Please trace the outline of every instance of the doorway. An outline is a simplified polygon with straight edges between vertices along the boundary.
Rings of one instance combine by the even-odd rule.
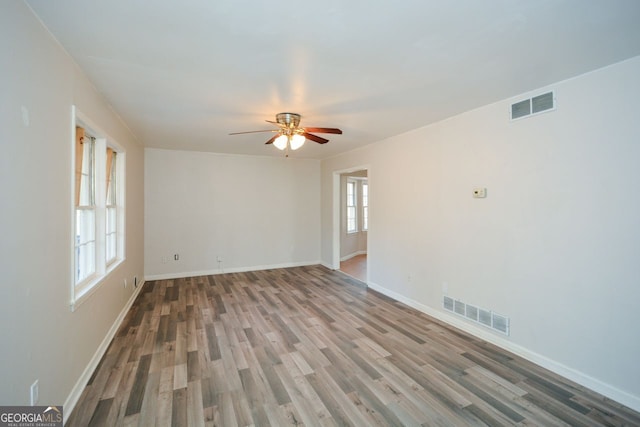
[[[369,216],[369,182],[367,169],[358,169],[345,172],[339,174],[339,218],[337,222],[339,226],[339,270],[363,282],[367,283],[367,267]]]

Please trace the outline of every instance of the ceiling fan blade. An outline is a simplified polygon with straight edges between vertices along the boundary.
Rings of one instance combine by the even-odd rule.
[[[314,141],[318,143],[323,144],[327,143],[330,140],[311,134],[307,132],[305,132],[301,134],[305,136],[304,137],[310,140]]]
[[[336,134],[340,134],[344,133],[339,129],[337,128],[332,128],[314,127],[306,127],[303,129],[307,132],[324,133]]]
[[[266,122],[280,126],[281,124],[275,121],[267,120],[264,121]]]
[[[233,135],[246,134],[252,133],[271,132],[279,132],[279,130],[257,130],[255,131],[249,131],[241,132],[229,133],[229,135]]]
[[[276,135],[275,135],[264,144],[272,144],[275,140],[276,139],[281,135],[278,134]]]

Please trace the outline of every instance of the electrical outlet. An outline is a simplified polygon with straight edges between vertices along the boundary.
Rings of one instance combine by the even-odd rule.
[[[38,402],[39,398],[39,380],[37,380],[31,385],[30,390],[30,402],[31,406],[35,406]]]
[[[486,196],[486,188],[474,188],[473,191],[473,197],[476,198],[485,198]]]
[[[174,260],[177,261],[179,260],[179,254],[174,254]]]

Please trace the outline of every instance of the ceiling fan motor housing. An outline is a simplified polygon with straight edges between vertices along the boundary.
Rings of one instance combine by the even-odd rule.
[[[297,128],[300,122],[301,115],[294,113],[289,113],[286,112],[282,113],[278,113],[276,116],[276,120],[278,124],[285,126],[291,129]]]

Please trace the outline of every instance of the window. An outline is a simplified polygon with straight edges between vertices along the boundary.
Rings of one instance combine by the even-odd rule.
[[[96,272],[95,256],[96,250],[96,236],[95,175],[95,139],[85,135],[84,129],[79,127],[76,130],[76,178],[75,187],[76,191],[75,200],[75,281],[78,284]]]
[[[347,201],[346,205],[347,231],[349,233],[353,233],[357,231],[357,222],[356,211],[357,207],[356,200],[356,181],[352,180],[347,180],[346,193]]]
[[[117,257],[117,196],[117,176],[116,172],[117,158],[117,153],[111,148],[107,148],[106,157],[107,182],[106,185],[107,189],[106,206],[106,248],[105,257],[107,265],[111,264]]]
[[[368,231],[368,183],[365,181],[363,181],[362,186],[362,231]]]
[[[124,152],[114,141],[110,141],[104,134],[74,110],[74,127],[75,131],[74,144],[75,166],[74,176],[73,255],[73,284],[71,290],[71,304],[72,310],[104,281],[103,280],[124,258],[124,199],[123,195],[124,183]]]

